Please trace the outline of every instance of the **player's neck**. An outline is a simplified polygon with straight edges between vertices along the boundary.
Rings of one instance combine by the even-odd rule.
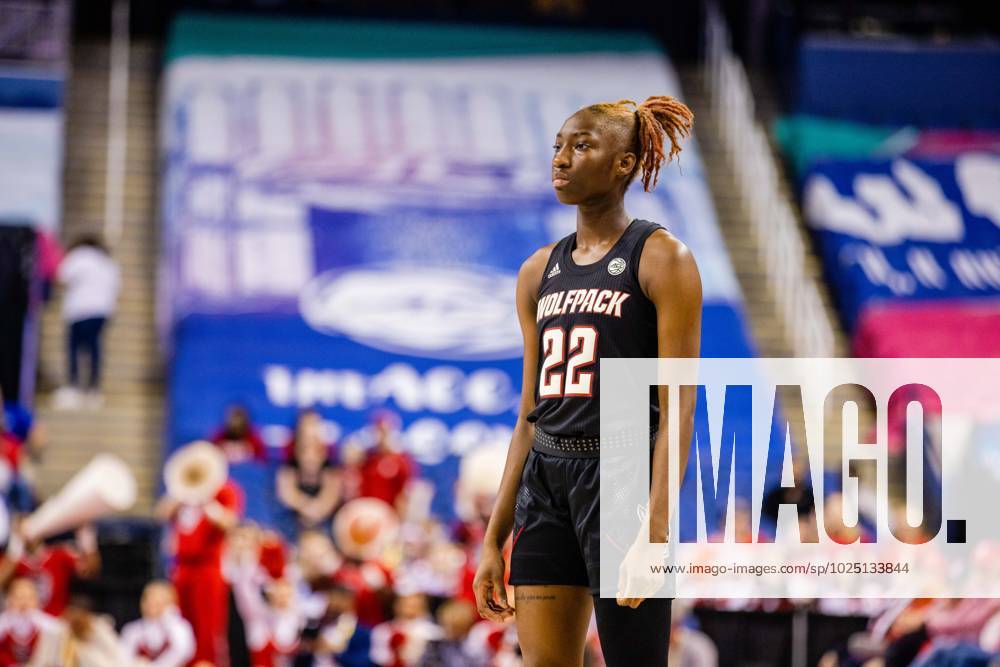
[[[612,202],[593,205],[589,204],[581,204],[577,206],[576,242],[577,248],[584,247],[601,246],[614,243],[621,235],[631,222],[631,217],[626,213],[623,200],[617,200]]]

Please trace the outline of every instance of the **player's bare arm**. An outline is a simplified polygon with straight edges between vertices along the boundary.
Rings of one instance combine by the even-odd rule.
[[[693,255],[684,244],[668,232],[661,230],[652,234],[644,246],[639,269],[639,278],[641,287],[656,307],[658,357],[663,358],[696,358],[700,356],[702,289],[700,275]],[[667,542],[670,513],[669,498],[668,408],[668,388],[662,385],[659,389],[660,416],[651,475],[650,510],[650,541],[655,542]],[[679,467],[682,475],[686,467],[692,433],[697,392],[692,388],[680,392],[679,420],[680,431]]]
[[[516,290],[516,305],[524,342],[523,381],[518,418],[513,430],[500,487],[486,531],[480,564],[474,582],[478,610],[483,617],[500,621],[511,616],[515,610],[508,602],[504,585],[504,565],[502,550],[512,528],[515,501],[524,464],[534,437],[534,426],[525,419],[535,407],[535,388],[538,357],[538,342],[535,321],[538,289],[554,243],[538,250],[523,263],[519,271]]]

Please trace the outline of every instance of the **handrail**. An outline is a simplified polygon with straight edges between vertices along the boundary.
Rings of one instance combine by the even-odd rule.
[[[123,236],[124,215],[124,196],[126,165],[130,54],[130,37],[129,28],[130,0],[115,0],[112,10],[112,32],[109,70],[108,127],[104,225],[105,240],[115,249]]]
[[[796,357],[830,357],[834,355],[834,329],[815,283],[807,274],[804,261],[807,251],[802,242],[799,226],[792,208],[780,190],[779,172],[764,129],[756,120],[754,100],[748,79],[741,63],[731,50],[728,30],[717,6],[709,4],[705,34],[706,54],[704,72],[714,115],[718,121],[723,147],[734,169],[736,189],[747,210],[765,272],[767,284],[783,321],[786,336]]]

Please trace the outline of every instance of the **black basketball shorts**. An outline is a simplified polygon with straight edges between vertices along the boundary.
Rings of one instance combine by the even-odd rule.
[[[513,585],[549,584],[586,586],[591,595],[615,596],[616,590],[600,590],[600,549],[607,548],[618,550],[623,556],[638,534],[638,519],[635,504],[606,508],[605,535],[601,535],[600,479],[601,457],[568,456],[539,450],[536,442],[526,459],[515,504],[509,583]],[[634,489],[641,484],[637,462],[609,459],[604,468],[612,471],[615,487]],[[653,448],[649,450],[651,471]],[[649,480],[645,479],[645,488],[649,489]]]

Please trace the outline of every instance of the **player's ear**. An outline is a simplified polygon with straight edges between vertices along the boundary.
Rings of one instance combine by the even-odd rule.
[[[624,152],[619,157],[616,164],[616,170],[619,176],[626,177],[631,174],[636,164],[636,155],[632,152]]]

